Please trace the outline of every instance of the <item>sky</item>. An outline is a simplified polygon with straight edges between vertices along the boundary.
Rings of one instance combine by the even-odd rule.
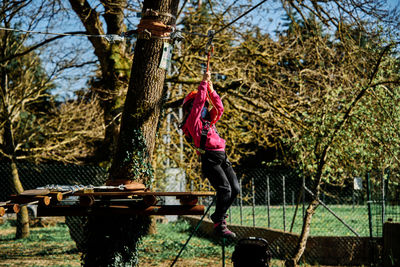
[[[91,45],[86,37],[78,36],[64,37],[56,44],[63,49],[53,53],[49,52],[42,57],[48,70],[52,69],[55,63],[50,60],[55,57],[61,58],[65,56],[70,60],[74,60],[78,62],[95,59]],[[279,0],[271,0],[265,2],[260,8],[256,9],[235,24],[236,25],[247,19],[251,19],[253,24],[259,25],[261,29],[273,36],[275,31],[283,29],[282,19],[284,13]],[[72,97],[74,91],[86,87],[87,82],[93,75],[96,66],[92,65],[91,67],[87,67],[85,71],[81,69],[67,69],[64,74],[56,79],[57,89],[53,93],[59,94],[63,97]],[[77,19],[76,15],[72,13],[69,17],[65,16],[61,18],[54,20],[50,31],[55,32],[84,31],[82,23]],[[244,0],[235,1],[235,5],[247,5],[242,7],[242,13],[249,9],[249,2]],[[139,20],[136,16],[128,18],[131,25],[130,27],[135,27]],[[392,9],[399,4],[400,0],[387,0],[388,4]],[[74,54],[69,52],[74,50],[83,52],[79,58],[74,58]],[[253,6],[262,0],[255,0],[250,3]],[[225,22],[230,22],[233,18],[227,17]],[[47,25],[39,26],[40,28],[46,29]]]

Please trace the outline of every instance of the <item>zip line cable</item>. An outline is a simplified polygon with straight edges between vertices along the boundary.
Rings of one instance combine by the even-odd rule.
[[[0,30],[11,31],[28,33],[35,34],[51,35],[66,36],[76,36],[95,37],[104,37],[107,35],[91,35],[83,33],[72,32],[68,33],[63,33],[47,32],[37,31],[23,30],[10,28],[0,27]]]
[[[245,16],[261,5],[267,1],[268,0],[263,0],[257,4],[235,19],[215,32],[214,35],[215,35],[221,32],[225,29],[233,24],[243,17]]]
[[[37,31],[23,30],[10,28],[0,27],[0,30],[20,32],[28,33],[33,34],[54,35],[63,36],[78,36],[91,37],[104,38],[111,42],[119,41],[123,41],[127,37],[124,32],[120,35],[114,34],[109,34],[97,35],[74,32],[65,33],[47,32]],[[226,25],[217,30],[206,35],[201,33],[182,31],[184,30],[175,30],[175,32],[181,32],[185,34],[199,36],[204,38],[208,38],[212,39],[213,37],[239,20],[267,1],[268,0],[263,0],[236,18]]]
[[[195,35],[206,38],[213,38],[213,36],[221,32],[248,14],[260,6],[268,0],[263,0],[245,12],[238,17],[236,18],[226,25],[222,27],[216,31],[209,31],[209,34],[207,35],[199,33],[193,32],[189,32],[181,30],[175,30],[186,34]]]

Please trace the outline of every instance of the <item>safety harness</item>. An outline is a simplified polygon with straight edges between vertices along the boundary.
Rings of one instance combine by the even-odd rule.
[[[218,134],[218,132],[215,126],[215,124],[211,124],[210,122],[206,120],[202,120],[203,124],[203,127],[201,133],[200,143],[200,147],[196,147],[193,140],[192,136],[189,134],[190,135],[185,134],[185,137],[188,143],[196,150],[201,154],[204,154],[206,151],[206,143],[209,130],[210,132],[211,127],[214,127],[215,132]]]

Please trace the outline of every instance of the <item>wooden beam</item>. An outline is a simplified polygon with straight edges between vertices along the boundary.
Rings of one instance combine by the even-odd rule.
[[[26,204],[24,205],[34,204],[34,202],[38,202],[39,204],[48,205],[49,205],[52,197],[51,196],[43,195],[11,195],[10,198],[11,199],[15,202],[19,204]]]
[[[85,196],[89,195],[96,196],[129,196],[133,195],[138,196],[144,196],[148,195],[157,196],[177,196],[175,197],[194,196],[202,197],[211,196],[215,196],[215,192],[156,192],[144,191],[140,192],[136,191],[106,191],[100,192],[102,191],[94,192],[84,192],[78,191],[73,194],[73,195],[78,196]]]
[[[94,206],[90,207],[72,206],[63,206],[38,206],[37,213],[39,217],[44,216],[83,216],[92,215],[101,216],[124,215],[204,215],[204,205],[169,205],[141,206],[124,206],[120,205],[118,206],[114,205],[106,207],[102,207]]]

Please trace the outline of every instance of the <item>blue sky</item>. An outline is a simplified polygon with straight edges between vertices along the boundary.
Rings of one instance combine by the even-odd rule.
[[[282,19],[284,13],[279,1],[274,0],[265,2],[262,6],[262,8],[257,9],[235,24],[237,26],[240,22],[250,18],[252,19],[253,23],[259,25],[264,31],[273,35],[274,31],[283,29],[281,18]],[[58,87],[59,88],[55,91],[63,96],[72,96],[74,90],[86,87],[86,82],[94,73],[95,66],[87,68],[83,73],[81,69],[71,69],[65,72],[63,76],[56,80]],[[58,56],[62,56],[63,52],[82,50],[88,50],[82,54],[82,58],[76,58],[77,61],[93,60],[94,58],[92,47],[86,37],[73,36],[75,37],[64,37],[56,44],[63,48]],[[74,13],[68,18],[64,17],[54,21],[56,24],[52,25],[51,31],[55,32],[84,31],[83,26]],[[388,5],[392,8],[399,4],[399,0],[388,0]],[[47,63],[47,68],[50,69],[54,66],[48,59],[44,59]],[[129,19],[133,24],[138,23],[138,18],[132,17]],[[252,1],[252,6],[262,0],[258,0],[256,1]],[[227,18],[225,22],[229,22],[233,18]],[[244,7],[242,12],[246,11],[249,7]],[[243,0],[242,3],[248,4],[248,1]],[[64,78],[66,77],[74,77],[70,80]],[[68,57],[73,58],[72,53]]]

